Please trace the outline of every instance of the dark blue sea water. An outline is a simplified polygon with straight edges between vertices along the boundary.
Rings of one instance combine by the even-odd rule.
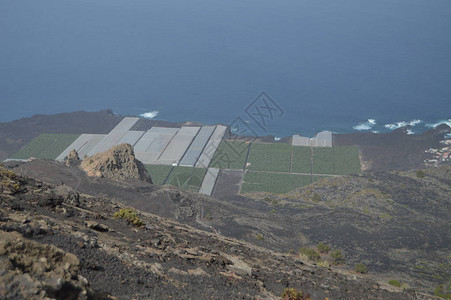
[[[451,0],[283,0],[157,0],[0,0],[0,121],[7,121],[40,113],[48,114],[80,110],[94,111],[111,107],[117,114],[132,115],[158,111],[157,118],[173,121],[191,120],[207,123],[229,123],[239,116],[250,125],[253,121],[243,111],[263,90],[283,109],[283,115],[275,117],[265,125],[266,133],[282,136],[297,133],[309,135],[323,129],[345,132],[362,129],[382,131],[397,127],[401,121],[416,124],[411,130],[418,132],[442,120],[451,121]]]

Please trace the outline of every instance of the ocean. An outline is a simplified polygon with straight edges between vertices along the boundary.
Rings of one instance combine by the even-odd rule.
[[[1,0],[0,8],[0,123],[37,114],[49,114],[82,110],[93,111],[109,108],[120,115],[139,115],[172,121],[194,121],[212,124],[240,121],[261,135],[285,136],[295,134],[310,136],[322,129],[342,133],[361,131],[386,132],[407,124],[412,125],[410,133],[418,133],[443,122],[451,123],[451,0],[422,1],[418,0],[342,0],[288,0],[284,1],[252,0],[135,0],[131,1],[121,0]],[[263,91],[277,110],[266,110],[258,97]],[[260,107],[260,116],[251,113]]]

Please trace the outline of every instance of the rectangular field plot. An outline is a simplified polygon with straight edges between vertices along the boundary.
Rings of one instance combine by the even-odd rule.
[[[174,163],[179,163],[184,154],[199,131],[200,127],[187,127],[185,126],[180,129],[172,139],[155,163],[156,164],[170,165]]]
[[[209,167],[223,169],[243,169],[248,150],[250,144],[242,141],[233,141],[223,140],[220,144],[213,157],[210,163]]]
[[[335,172],[334,159],[334,149],[331,147],[313,147],[313,173],[316,174],[336,174]]]
[[[152,180],[153,184],[159,185],[163,185],[170,172],[173,167],[172,166],[162,165],[145,165],[145,167],[148,173]]]
[[[341,147],[333,147],[334,151],[335,174],[339,175],[352,174],[360,173],[361,169],[359,156],[358,147],[352,146],[347,147],[343,146]]]
[[[216,168],[209,168],[206,173],[202,184],[200,188],[199,193],[201,193],[206,195],[211,196],[212,193],[216,183],[218,175],[220,170]]]
[[[27,159],[31,157],[51,159],[55,159],[70,145],[81,135],[77,134],[41,134],[26,145],[15,154],[12,158],[23,159]]]
[[[133,147],[143,135],[144,133],[144,131],[127,131],[120,141],[119,140],[119,144],[126,143],[130,144]]]
[[[268,171],[289,172],[290,168],[292,146],[288,144],[265,144],[253,143],[251,146],[248,160],[248,164],[251,163],[247,168],[250,170],[264,171]]]
[[[297,147],[292,147],[293,153],[292,168],[292,172],[295,173],[310,173],[311,165],[311,147],[299,146],[295,146]]]
[[[209,166],[212,159],[217,149],[220,144],[225,133],[226,133],[227,127],[222,125],[217,125],[214,131],[211,136],[197,161],[195,166],[199,168],[205,168]]]
[[[307,185],[311,183],[311,177],[306,175],[288,174],[259,172],[255,172],[247,171],[244,176],[242,184],[241,193],[242,194],[253,192],[267,192],[279,194],[282,194]],[[316,181],[323,177],[318,176],[314,176],[312,181]]]
[[[313,147],[313,174],[328,174],[343,175],[347,174],[360,173],[360,163],[358,151],[358,147],[345,147]]]
[[[207,169],[203,168],[184,167],[178,166],[173,168],[173,170],[170,176],[166,182],[166,184],[174,185],[183,189],[192,190],[190,191],[198,192],[202,184]]]
[[[203,126],[200,130],[182,159],[180,162],[180,166],[194,166],[200,156],[215,128],[214,126]]]
[[[91,156],[98,153],[104,152],[108,150],[112,147],[120,144],[121,139],[126,135],[128,131],[139,119],[135,117],[126,117],[112,129],[93,149],[89,151],[88,156]]]
[[[76,150],[80,158],[82,159],[107,135],[104,134],[82,134],[61,153],[56,159],[56,160],[61,161],[63,161],[70,151],[75,150]]]
[[[173,128],[153,127],[149,130],[148,130],[136,144],[134,148],[137,159],[141,161],[145,164],[153,164],[160,156],[174,136],[179,130],[178,128]]]

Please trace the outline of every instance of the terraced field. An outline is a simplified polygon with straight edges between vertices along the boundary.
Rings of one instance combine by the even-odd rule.
[[[243,169],[244,167],[246,157],[248,150],[250,144],[240,141],[232,141],[222,140],[211,161],[209,167],[224,169]]]
[[[172,166],[164,165],[145,165],[145,167],[152,180],[154,184],[159,185],[163,185],[169,173],[173,167]]]
[[[275,173],[259,172],[255,172],[247,171],[244,176],[241,190],[241,194],[253,192],[268,192],[280,194],[286,193],[300,187],[307,185],[311,183],[311,177],[306,175]],[[316,181],[322,178],[318,176],[314,176],[312,181]]]
[[[198,192],[202,184],[207,169],[205,168],[181,167],[179,166],[174,168],[168,179],[165,184],[173,185],[185,189],[193,191]]]
[[[41,134],[26,145],[15,154],[11,158],[20,159],[27,159],[31,157],[47,159],[55,159],[69,146],[81,135],[77,134]]]
[[[290,172],[291,153],[293,146],[286,144],[274,144],[253,143],[250,150],[249,155],[248,162],[250,165],[246,168],[250,170],[263,171]]]

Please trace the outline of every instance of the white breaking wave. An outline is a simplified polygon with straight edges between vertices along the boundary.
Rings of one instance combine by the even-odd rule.
[[[442,124],[446,124],[451,127],[451,119],[447,119],[449,120],[441,120],[435,123],[430,124],[426,124],[426,127],[433,128],[437,127],[437,126]]]
[[[149,111],[151,112],[147,112],[139,115],[139,116],[144,118],[151,119],[155,118],[157,115],[158,117],[159,111]]]
[[[408,129],[407,132],[407,134],[412,135],[410,134],[415,134],[415,132],[410,129]]]
[[[397,129],[406,126],[414,126],[423,122],[422,120],[416,119],[411,121],[410,122],[402,121],[394,123],[386,124],[383,126],[391,130]]]
[[[280,141],[281,139],[281,137],[274,137],[275,142],[276,141]]]
[[[353,125],[353,129],[362,131],[365,130],[369,130],[373,128],[376,124],[376,120],[374,119],[369,119],[365,122],[363,122],[358,124],[354,126]]]

